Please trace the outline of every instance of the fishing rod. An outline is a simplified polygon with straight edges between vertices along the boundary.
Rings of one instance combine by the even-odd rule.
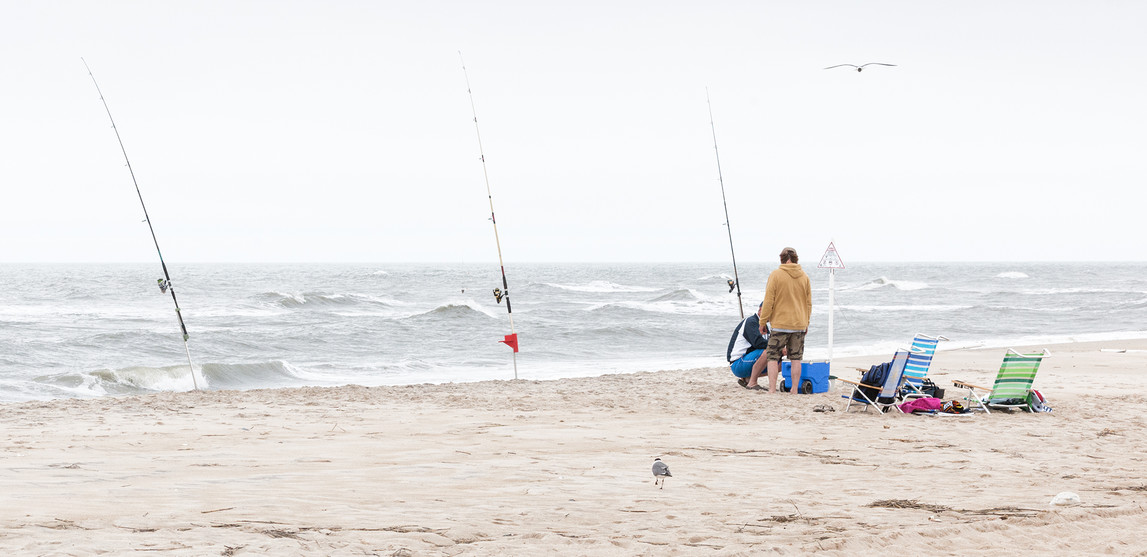
[[[490,219],[493,224],[495,238],[502,278],[502,289],[494,288],[493,293],[498,303],[505,299],[511,332],[510,336],[506,334],[501,342],[513,349],[514,380],[518,379],[516,360],[516,355],[519,350],[518,339],[514,328],[509,291],[497,227],[491,190],[480,132],[474,99],[471,89],[467,71],[464,62],[461,51],[458,51],[466,83],[473,116],[482,166],[490,207],[491,215]]]
[[[160,260],[164,275],[164,278],[157,280],[161,293],[170,292],[175,306],[175,310],[181,330],[190,371],[195,390],[199,390],[190,354],[188,343],[189,335],[181,314],[174,287],[171,281],[169,273],[165,263],[137,181],[125,148],[107,103],[85,59],[81,58],[96,88],[110,121],[123,155],[144,212],[145,219],[147,223]]]
[[[706,88],[706,96],[709,112],[718,172],[726,220],[725,225],[728,231],[730,247],[733,262],[734,278],[730,285],[730,293],[735,286],[737,293],[738,303],[741,319],[745,317],[743,308],[739,277],[737,269],[730,222],[725,194],[715,131],[715,126],[712,111],[708,88]]]

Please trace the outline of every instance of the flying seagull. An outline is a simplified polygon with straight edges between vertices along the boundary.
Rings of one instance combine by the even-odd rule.
[[[672,477],[667,465],[662,462],[660,458],[656,458],[652,466],[652,472],[655,477],[655,485],[660,484],[660,488],[663,489],[664,482],[664,478],[668,477]]]
[[[895,64],[879,63],[866,63],[858,66],[853,64],[840,64],[824,68],[825,69],[831,69],[839,67],[854,67],[859,73],[866,66],[871,65],[892,66],[896,66]]]

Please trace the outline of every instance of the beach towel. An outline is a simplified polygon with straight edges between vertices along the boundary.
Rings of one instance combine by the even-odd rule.
[[[922,397],[905,402],[899,405],[900,410],[905,413],[924,412],[932,412],[941,410],[943,406],[941,399],[930,397]]]

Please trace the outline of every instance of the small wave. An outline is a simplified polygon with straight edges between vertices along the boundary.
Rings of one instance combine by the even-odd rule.
[[[1027,295],[1037,295],[1041,296],[1058,295],[1085,294],[1126,294],[1127,291],[1112,289],[1077,287],[1063,287],[1061,288],[1041,288],[1017,290],[1014,294]]]
[[[1022,272],[1014,271],[1010,271],[997,274],[994,278],[1005,279],[1023,279],[1030,278],[1029,275]]]
[[[377,276],[388,276],[389,274],[390,273],[384,270],[377,270],[370,274]]]
[[[844,310],[863,313],[886,312],[947,312],[964,310],[973,308],[975,306],[967,305],[843,305],[839,308]]]
[[[605,281],[592,281],[586,284],[576,285],[567,285],[551,283],[543,283],[548,286],[570,291],[581,292],[601,293],[618,292],[654,292],[660,290],[659,288],[623,285]]]
[[[346,294],[315,292],[292,293],[274,292],[261,293],[260,298],[272,304],[286,308],[319,307],[343,307],[364,304],[372,305],[391,306],[390,302],[370,296],[355,294]]]
[[[666,294],[653,298],[650,302],[689,302],[702,300],[704,297],[697,292],[691,289],[678,289]]]
[[[927,283],[913,281],[899,280],[893,280],[886,277],[880,277],[867,283],[851,288],[851,290],[866,291],[889,287],[904,291],[911,291],[924,289],[929,287]]]
[[[494,317],[496,316],[477,303],[469,302],[446,303],[425,312],[413,314],[409,318],[419,319],[432,318],[461,318],[477,316]]]
[[[279,360],[262,362],[238,364],[206,363],[202,365],[201,372],[209,387],[223,389],[262,388],[283,386],[302,383],[305,379],[302,372],[287,362]]]
[[[699,282],[706,282],[716,280],[720,280],[725,281],[733,279],[733,276],[726,274],[719,274],[715,275],[709,275],[701,277],[696,280]]]
[[[639,302],[635,301],[594,304],[587,307],[585,311],[611,313],[636,311],[648,313],[675,315],[736,315],[735,300],[727,302],[700,300],[657,300],[648,302]]]
[[[100,369],[95,371],[37,378],[37,382],[45,383],[68,391],[77,396],[98,396],[110,394],[136,394],[144,392],[183,391],[192,390],[198,384],[199,388],[224,389],[267,388],[301,384],[307,379],[304,374],[285,361],[277,360],[264,362],[239,364],[205,363],[197,367],[195,382],[191,378],[188,366],[184,364],[157,367],[143,366],[131,366],[114,369]]]

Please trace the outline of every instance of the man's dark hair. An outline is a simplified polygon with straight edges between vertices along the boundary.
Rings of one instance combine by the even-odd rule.
[[[780,255],[780,259],[781,263],[799,263],[799,257],[795,249],[790,247],[785,247],[782,251]]]

